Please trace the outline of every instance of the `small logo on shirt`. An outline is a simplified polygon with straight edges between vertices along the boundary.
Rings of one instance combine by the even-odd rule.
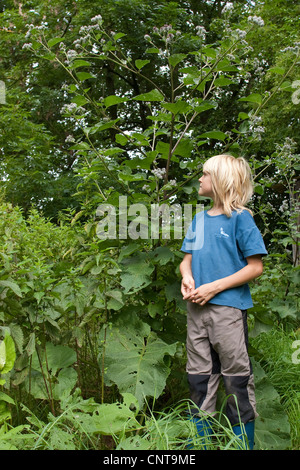
[[[223,228],[221,226],[220,231],[220,235],[226,238],[229,238],[229,235],[225,232]]]
[[[220,232],[216,234],[217,238],[230,238],[228,234],[224,231],[223,227],[220,227]]]

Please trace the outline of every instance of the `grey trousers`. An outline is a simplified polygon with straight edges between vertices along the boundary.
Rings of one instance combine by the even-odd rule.
[[[241,422],[245,424],[257,417],[252,368],[247,349],[248,345],[247,311],[235,308],[207,303],[203,306],[187,301],[187,364],[186,368],[190,390],[190,397],[196,406],[192,413],[197,414],[199,409],[212,415],[216,410],[217,392],[221,376],[223,377],[226,395],[228,396],[226,408],[226,414],[232,426]]]

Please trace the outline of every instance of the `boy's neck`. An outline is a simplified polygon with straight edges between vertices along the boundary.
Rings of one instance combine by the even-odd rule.
[[[223,205],[217,206],[219,205],[213,205],[211,209],[209,209],[207,213],[212,216],[214,216],[224,214],[224,212]]]

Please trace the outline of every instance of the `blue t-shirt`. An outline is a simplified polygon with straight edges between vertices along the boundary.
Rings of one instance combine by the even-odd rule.
[[[205,211],[196,214],[189,228],[182,245],[181,249],[183,252],[192,254],[192,272],[195,283],[195,288],[233,274],[247,265],[247,257],[258,254],[262,255],[266,255],[267,251],[261,234],[256,225],[252,216],[246,209],[241,212],[233,211],[231,218],[223,214],[215,216],[211,216]],[[213,304],[231,306],[243,310],[253,307],[250,291],[248,284],[229,289],[222,292],[213,297],[209,302]]]

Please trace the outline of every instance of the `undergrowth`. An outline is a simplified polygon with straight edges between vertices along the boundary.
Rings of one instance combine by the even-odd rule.
[[[274,327],[269,331],[261,334],[251,340],[251,344],[257,349],[257,358],[267,374],[270,381],[279,394],[283,406],[288,416],[291,428],[292,449],[296,450],[300,450],[300,376],[299,372],[300,364],[296,361],[292,361],[293,350],[292,346],[299,338],[296,331],[287,332],[281,327]]]

